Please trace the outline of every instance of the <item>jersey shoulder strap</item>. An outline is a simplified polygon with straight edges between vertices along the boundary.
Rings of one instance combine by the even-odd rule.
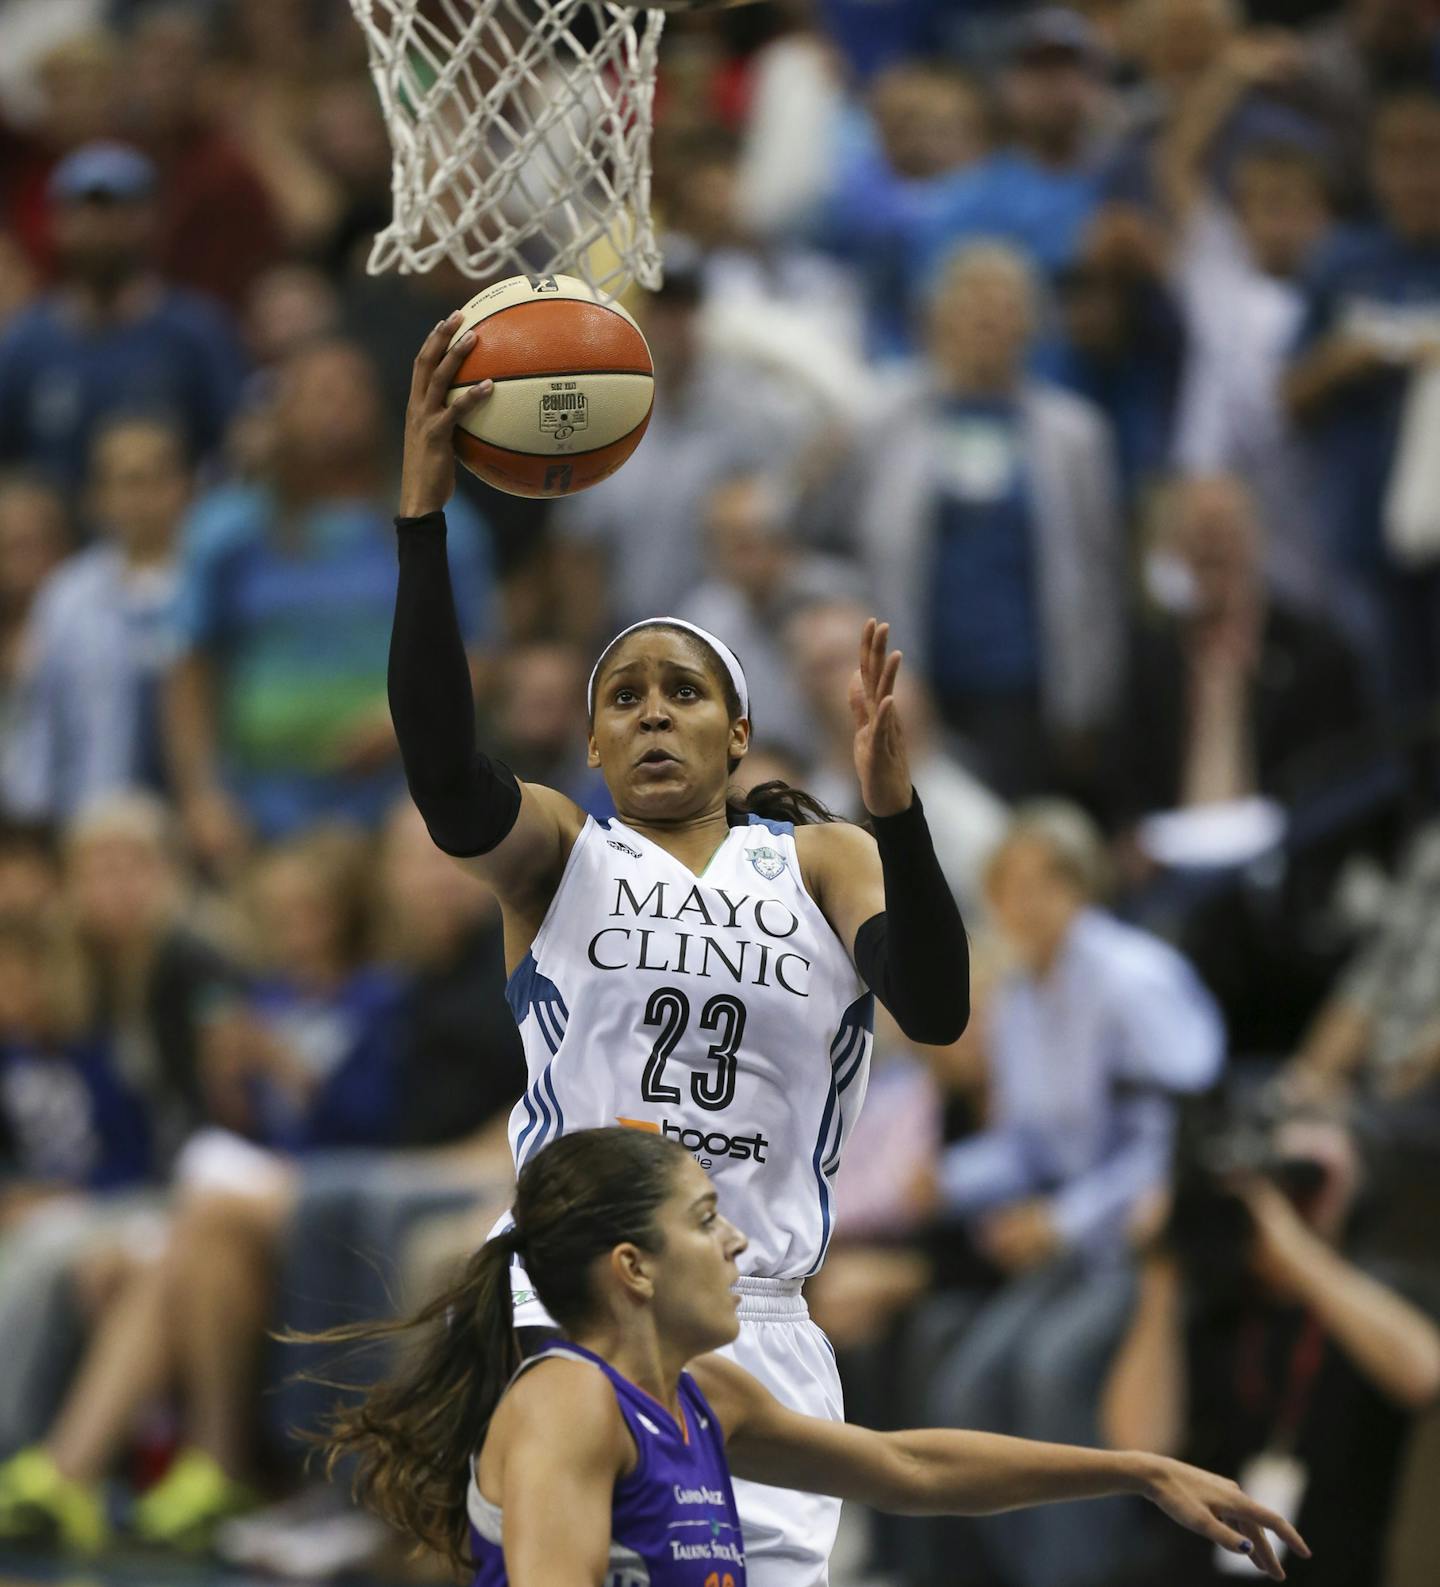
[[[535,1354],[525,1358],[514,1371],[503,1392],[507,1394],[524,1373],[543,1361],[554,1358],[567,1359],[584,1363],[599,1368],[599,1364],[587,1354],[571,1347],[562,1340],[547,1345]]]

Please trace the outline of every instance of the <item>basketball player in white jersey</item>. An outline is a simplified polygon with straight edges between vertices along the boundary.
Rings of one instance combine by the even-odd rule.
[[[867,1084],[874,992],[913,1039],[952,1042],[968,1021],[968,958],[963,925],[938,865],[910,778],[893,693],[900,655],[887,653],[885,626],[867,623],[851,688],[857,776],[876,835],[826,817],[803,793],[767,783],[742,806],[726,798],[730,775],[749,747],[749,691],[740,663],[717,637],[668,617],[632,626],[608,645],[589,679],[590,763],[603,771],[618,816],[598,823],[556,790],[524,783],[477,750],[470,680],[449,586],[443,510],[455,483],[451,432],[457,415],[489,394],[484,382],[448,409],[444,399],[469,340],[446,352],[455,319],[438,325],[417,356],[407,419],[398,534],[400,569],[390,663],[390,702],[410,789],[436,843],[491,886],[503,908],[510,999],[524,1038],[530,1083],[510,1122],[517,1168],[563,1131],[622,1123],[682,1142],[714,1177],[732,1216],[749,1231],[735,1359],[795,1411],[840,1420],[844,1410],[832,1351],[807,1314],[800,1285],[821,1266],[833,1226],[833,1179]],[[840,1508],[835,1499],[737,1484],[751,1580],[760,1587],[823,1587]],[[548,1322],[516,1267],[516,1324]]]

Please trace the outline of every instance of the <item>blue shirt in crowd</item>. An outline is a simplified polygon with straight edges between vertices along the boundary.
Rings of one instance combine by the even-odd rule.
[[[267,1079],[252,1080],[256,1140],[277,1151],[298,1152],[322,1148],[387,1145],[394,1139],[398,1128],[400,1027],[406,988],[403,980],[390,971],[372,967],[356,971],[329,997],[310,996],[280,978],[259,983],[248,1000],[252,1013],[282,1042],[304,1069],[313,1087],[302,1104],[287,1090]]]
[[[22,462],[47,474],[63,487],[78,488],[85,476],[92,437],[103,420],[115,414],[139,412],[175,420],[196,459],[216,451],[239,398],[245,367],[240,345],[221,308],[199,294],[165,288],[139,317],[96,329],[78,323],[63,297],[54,293],[18,313],[0,338],[0,462]]]
[[[31,611],[24,664],[16,684],[12,725],[0,755],[0,792],[11,809],[28,817],[64,821],[98,797],[139,785],[165,792],[159,697],[162,675],[173,654],[174,567],[168,564],[139,571],[128,569],[118,548],[101,543],[66,560],[42,588]]]
[[[239,486],[217,490],[197,504],[183,535],[176,621],[180,649],[204,653],[217,673],[220,746],[228,784],[262,837],[279,838],[328,816],[376,825],[402,786],[398,757],[377,771],[349,775],[336,767],[347,733],[385,708],[388,646],[398,578],[394,531],[388,505],[368,499],[315,505],[286,524],[275,496],[263,487]],[[458,497],[447,510],[449,560],[463,639],[472,644],[490,627],[491,573],[488,537],[479,519]]]
[[[1035,584],[1032,513],[1024,466],[1021,421],[1016,403],[1005,399],[955,399],[947,403],[936,457],[935,546],[930,583],[930,676],[939,696],[1024,694],[1039,685],[1041,647],[1040,626]]]
[[[1355,573],[1374,574],[1384,563],[1382,513],[1397,446],[1409,375],[1403,355],[1422,342],[1440,339],[1440,246],[1421,247],[1408,243],[1385,226],[1342,231],[1320,250],[1307,279],[1307,310],[1298,335],[1297,355],[1304,355],[1337,332],[1395,347],[1396,366],[1337,391],[1324,410],[1302,431],[1316,478],[1315,498],[1329,544],[1340,565]]]
[[[1163,941],[1093,909],[1077,916],[1054,964],[1043,980],[1018,970],[1003,980],[993,1000],[990,1027],[992,1123],[985,1131],[949,1149],[941,1165],[942,1194],[949,1209],[964,1215],[1025,1199],[1045,1196],[1064,1244],[1100,1256],[1123,1248],[1128,1219],[1143,1193],[1164,1183],[1169,1170],[1177,1094],[1204,1091],[1220,1076],[1226,1042],[1219,1010],[1188,962]]]
[[[868,351],[876,358],[904,357],[915,350],[919,304],[909,301],[911,264],[907,251],[913,238],[929,231],[950,202],[950,176],[911,180],[895,174],[870,119],[852,110],[840,118],[837,166],[833,185],[816,220],[813,236],[815,244],[856,271],[865,302]]]
[[[118,1078],[109,1050],[97,1043],[69,1043],[52,1045],[0,1040],[0,1162],[4,1172],[19,1179],[94,1190],[122,1188],[145,1180],[152,1172],[152,1144],[150,1124],[144,1102]]]
[[[946,260],[962,244],[986,239],[1008,241],[1031,255],[1042,272],[1053,273],[1072,262],[1099,199],[1097,172],[1086,165],[1060,171],[1043,165],[1019,150],[1007,150],[985,158],[941,180],[902,241],[910,270],[908,295],[913,303],[923,301],[933,289]]]

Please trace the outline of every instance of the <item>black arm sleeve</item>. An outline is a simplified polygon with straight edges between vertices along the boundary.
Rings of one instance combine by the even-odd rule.
[[[399,573],[388,665],[389,704],[410,792],[437,846],[454,856],[469,857],[489,852],[510,832],[519,816],[521,787],[509,768],[477,751],[474,702],[468,662],[456,615],[446,549],[446,523],[442,512],[397,521]]]
[[[894,816],[872,818],[882,865],[886,910],[864,921],[856,935],[853,953],[859,973],[911,1040],[940,1046],[957,1040],[969,1023],[969,946],[962,918],[938,863],[919,796],[914,794],[910,808]]]

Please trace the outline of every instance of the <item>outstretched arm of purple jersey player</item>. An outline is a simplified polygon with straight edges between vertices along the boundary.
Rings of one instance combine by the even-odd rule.
[[[1248,1497],[1236,1483],[1168,1457],[1133,1451],[1104,1451],[972,1431],[927,1429],[886,1433],[801,1415],[783,1406],[751,1375],[722,1358],[706,1355],[689,1368],[724,1426],[731,1473],[739,1478],[859,1501],[898,1514],[989,1514],[1038,1504],[1128,1494],[1147,1498],[1179,1524],[1236,1553],[1247,1555],[1274,1581],[1285,1577],[1266,1532],[1271,1530],[1300,1555],[1308,1557],[1309,1549],[1289,1521]]]

